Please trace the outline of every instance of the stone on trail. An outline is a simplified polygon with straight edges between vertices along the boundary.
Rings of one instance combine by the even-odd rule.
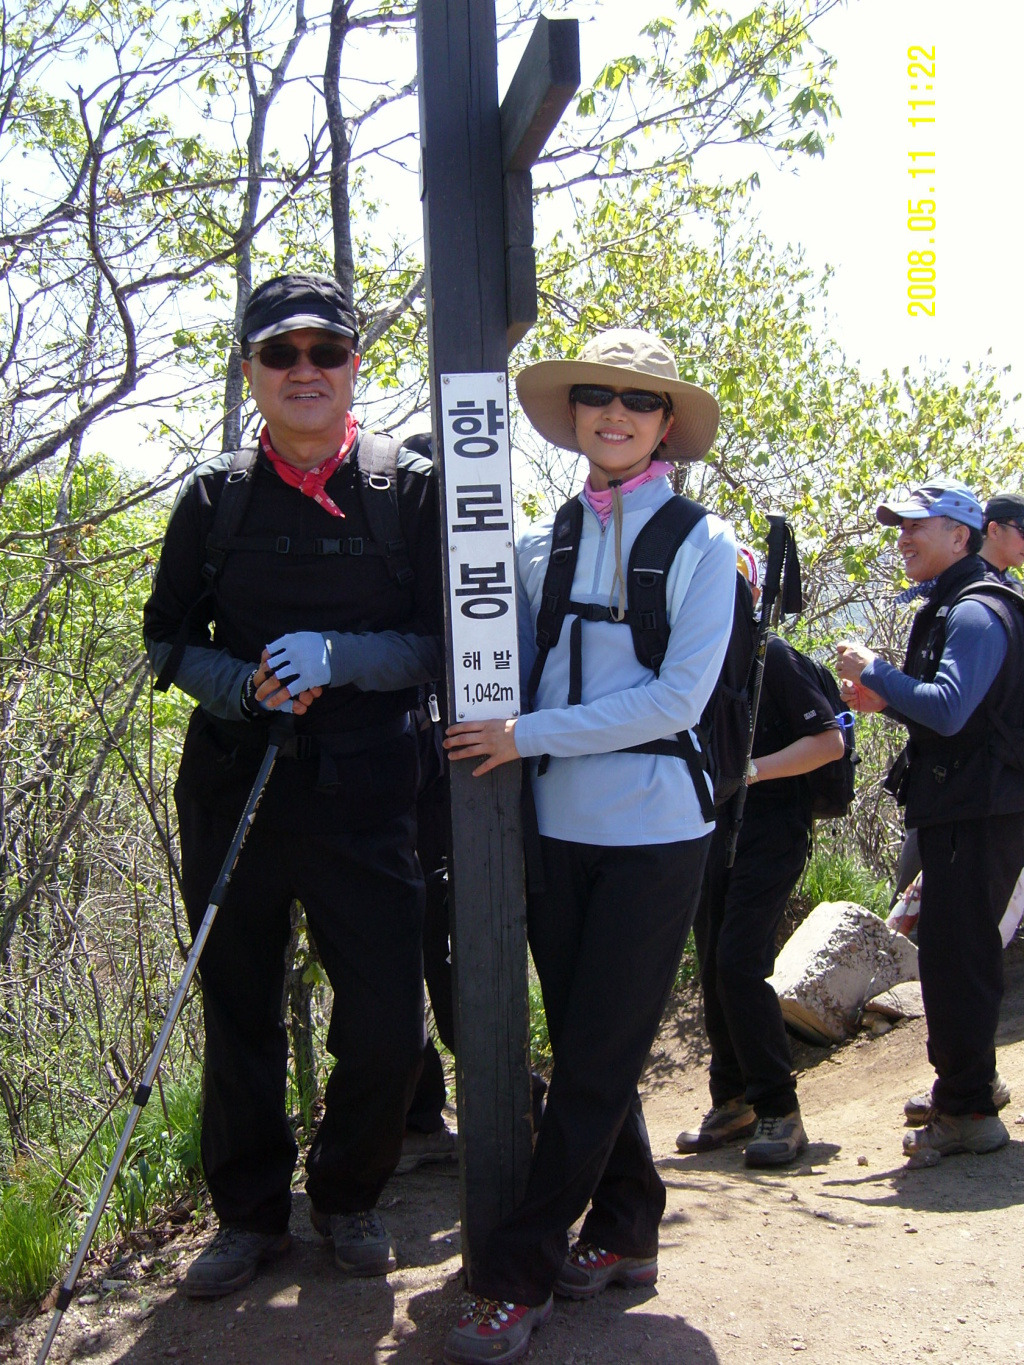
[[[870,1011],[894,1021],[907,1018],[924,1018],[924,1009],[920,983],[916,980],[902,982],[870,998],[865,1005],[865,1012]]]
[[[889,929],[884,921],[854,902],[821,902],[802,923],[780,951],[770,982],[779,998],[785,1020],[796,1032],[818,1044],[844,1041],[855,1034],[865,1001],[899,984],[918,978],[917,948],[908,938]]]

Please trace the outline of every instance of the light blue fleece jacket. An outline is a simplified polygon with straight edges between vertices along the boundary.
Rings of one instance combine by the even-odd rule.
[[[636,658],[629,626],[604,622],[582,622],[582,702],[568,707],[570,621],[567,617],[558,643],[548,655],[533,712],[519,717],[515,731],[516,747],[524,757],[552,755],[546,774],[532,778],[540,832],[552,838],[608,846],[666,843],[698,838],[713,829],[703,818],[686,763],[677,757],[613,752],[690,729],[700,717],[718,677],[730,635],[735,592],[736,550],[731,528],[711,514],[697,524],[675,556],[666,585],[670,635],[665,659],[657,677]],[[536,652],[535,627],[550,550],[553,518],[524,533],[516,551],[521,670],[528,678]],[[574,600],[609,605],[615,566],[614,523],[604,528],[584,498],[583,528],[572,592]],[[623,500],[622,562],[625,568],[638,531],[673,493],[664,475],[628,493]]]

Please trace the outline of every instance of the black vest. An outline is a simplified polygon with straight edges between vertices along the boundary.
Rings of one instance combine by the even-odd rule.
[[[903,672],[928,683],[936,676],[944,647],[949,610],[963,597],[977,597],[997,615],[1007,634],[1007,653],[989,692],[957,733],[946,737],[917,722],[908,722],[907,768],[899,784],[898,799],[906,805],[906,824],[911,827],[1024,811],[1024,615],[1006,596],[1013,591],[995,585],[980,557],[971,554],[942,572],[927,604],[919,610],[912,625]]]

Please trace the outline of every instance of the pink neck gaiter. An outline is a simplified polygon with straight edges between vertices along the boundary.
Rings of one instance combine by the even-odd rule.
[[[603,528],[607,525],[612,513],[613,489],[595,490],[588,475],[583,491],[586,500],[599,517]],[[620,486],[621,494],[625,495],[653,479],[670,473],[673,467],[669,462],[655,460],[644,471]]]

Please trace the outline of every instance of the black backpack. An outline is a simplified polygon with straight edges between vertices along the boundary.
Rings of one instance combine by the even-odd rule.
[[[240,536],[252,489],[252,478],[260,447],[253,445],[234,452],[206,540],[202,569],[203,591],[184,616],[171,650],[153,686],[159,691],[167,691],[174,680],[186,648],[191,624],[201,606],[209,600],[229,554],[240,549],[277,554],[376,555],[384,558],[390,576],[403,586],[411,582],[413,575],[399,519],[396,484],[398,457],[403,442],[383,434],[365,433],[358,443],[361,501],[373,537],[368,541],[361,537],[311,538],[303,542],[284,536]]]
[[[843,703],[835,676],[825,665],[794,649],[794,653],[803,672],[820,689],[840,724],[844,740],[844,753],[841,757],[803,775],[810,789],[812,817],[818,819],[841,818],[847,814],[854,797],[856,768],[861,756],[856,752],[855,741],[854,716]]]
[[[705,820],[715,819],[715,807],[727,801],[742,783],[751,728],[749,683],[758,638],[749,585],[737,572],[736,597],[731,636],[720,675],[696,730],[700,748],[684,733],[629,748],[624,751],[675,755],[687,761]],[[674,557],[691,530],[708,514],[706,508],[677,494],[661,506],[638,533],[630,553],[626,579],[626,614],[621,623],[631,628],[635,657],[657,675],[666,652],[669,635],[666,582]],[[569,705],[578,704],[582,698],[581,620],[619,622],[608,606],[572,601],[571,594],[585,511],[579,496],[566,502],[556,513],[536,630],[537,656],[526,688],[532,707],[549,650],[558,643],[564,618],[571,614]],[[708,794],[704,773],[711,775],[715,795]],[[548,761],[544,755],[537,771],[544,773]]]

